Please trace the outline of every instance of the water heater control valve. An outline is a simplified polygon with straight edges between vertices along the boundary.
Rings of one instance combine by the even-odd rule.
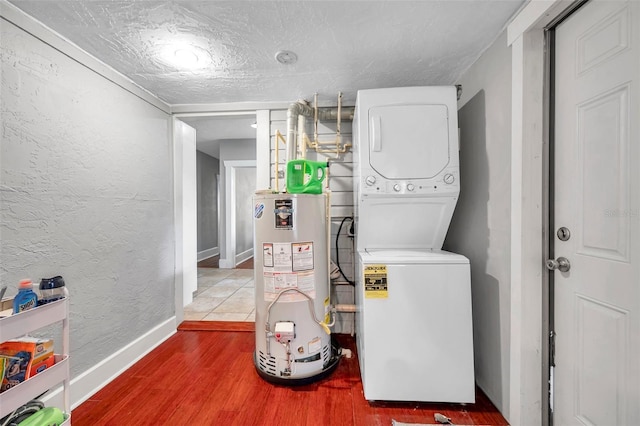
[[[275,329],[273,334],[276,339],[279,343],[284,343],[291,342],[295,337],[295,323],[288,321],[284,322],[276,322]]]

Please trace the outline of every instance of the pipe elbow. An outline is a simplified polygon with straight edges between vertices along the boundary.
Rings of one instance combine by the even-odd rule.
[[[291,118],[296,117],[301,114],[308,116],[312,115],[313,110],[305,101],[299,100],[298,101],[291,103],[288,108],[287,113],[287,118]]]

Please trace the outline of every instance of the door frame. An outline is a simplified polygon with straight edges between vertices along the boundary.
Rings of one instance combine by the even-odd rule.
[[[192,292],[197,289],[197,222],[196,218],[197,200],[195,176],[196,172],[196,141],[195,130],[178,118],[172,118],[172,126],[174,171],[181,170],[174,177],[175,257],[176,273],[176,315],[177,321],[181,322],[183,317],[183,307],[193,301]],[[185,138],[185,131],[189,131],[189,139]]]
[[[258,127],[256,142],[257,153],[264,152],[261,148],[264,143],[266,132],[266,140],[268,141],[269,128],[268,123],[269,112],[252,109],[233,109],[230,105],[228,110],[214,111],[197,111],[198,108],[194,108],[197,112],[184,111],[182,107],[171,113],[171,126],[173,162],[172,178],[173,182],[174,224],[175,229],[174,236],[176,242],[175,257],[175,306],[176,328],[183,321],[184,315],[183,297],[185,259],[177,242],[182,241],[184,234],[185,219],[176,210],[176,206],[182,205],[182,189],[177,183],[181,182],[185,171],[181,162],[176,157],[175,149],[178,149],[178,143],[174,133],[175,129],[175,121],[187,117],[211,117],[248,115],[252,115],[256,116]],[[197,204],[193,209],[197,208]]]
[[[226,243],[225,258],[220,258],[219,264],[221,268],[235,268],[236,264],[236,174],[237,168],[256,168],[257,160],[228,160],[224,161],[225,175],[225,213],[226,221],[225,232],[226,236],[225,241]]]
[[[509,402],[504,414],[511,424],[549,424],[550,420],[548,383],[549,377],[549,278],[543,262],[549,254],[549,185],[550,101],[549,97],[550,59],[545,49],[545,35],[547,28],[576,6],[578,2],[563,0],[531,1],[517,14],[507,28],[507,37],[512,56],[512,80],[511,215],[510,275],[511,280],[510,319],[510,363]]]

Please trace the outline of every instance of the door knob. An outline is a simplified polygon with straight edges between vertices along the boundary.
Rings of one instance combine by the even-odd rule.
[[[546,262],[546,266],[548,270],[558,270],[561,272],[567,272],[570,270],[571,266],[570,262],[567,258],[563,257],[559,257],[556,259],[548,259]]]

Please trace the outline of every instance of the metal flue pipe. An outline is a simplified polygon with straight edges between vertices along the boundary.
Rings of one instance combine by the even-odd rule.
[[[312,116],[314,109],[302,101],[297,101],[290,105],[287,111],[287,123],[286,146],[286,159],[287,163],[296,158],[297,145],[296,142],[296,128],[299,115]]]
[[[296,101],[290,105],[287,111],[286,158],[287,162],[296,158],[297,147],[296,140],[296,129],[298,122],[298,118],[301,114],[306,117],[314,117],[314,109],[304,101]],[[333,121],[337,121],[339,115],[341,120],[352,121],[356,107],[344,107],[340,108],[334,107],[322,107],[317,109],[319,120]]]

